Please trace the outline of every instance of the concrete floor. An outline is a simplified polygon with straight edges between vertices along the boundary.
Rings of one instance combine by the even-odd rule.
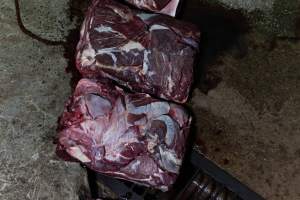
[[[193,93],[189,105],[193,109],[198,138],[197,142],[203,153],[267,199],[282,200],[288,199],[295,200],[300,199],[300,120],[300,41],[294,38],[272,38],[259,32],[253,29],[239,38],[239,42],[231,48],[227,48],[206,64],[205,75],[197,78],[201,79]],[[6,200],[31,199],[77,199],[81,188],[86,186],[85,172],[78,164],[66,163],[58,160],[54,152],[55,146],[52,142],[55,135],[56,121],[63,108],[63,104],[71,92],[70,80],[72,75],[65,72],[68,62],[64,56],[66,51],[64,47],[46,45],[27,36],[20,30],[16,20],[14,2],[10,0],[3,0],[0,6],[0,144],[0,199]],[[70,6],[80,6],[79,1],[55,0],[29,0],[21,4],[22,14],[26,27],[44,38],[63,41],[79,19],[75,15],[81,9],[73,9],[74,13],[69,13]],[[247,6],[238,1],[231,1],[237,8]],[[263,4],[265,10],[267,4]]]
[[[55,154],[55,146],[53,143],[53,138],[56,133],[56,124],[57,118],[62,110],[64,102],[70,93],[70,74],[65,74],[65,69],[67,62],[63,56],[64,50],[61,46],[55,47],[47,46],[39,42],[33,40],[21,32],[16,22],[15,8],[12,0],[3,0],[0,6],[0,126],[0,200],[49,199],[60,199],[73,200],[78,198],[78,192],[81,187],[85,185],[85,171],[77,164],[63,162],[58,159]],[[56,24],[55,20],[50,20],[51,24],[48,24],[49,29],[45,29],[38,26],[40,21],[44,18],[57,19],[38,8],[51,1],[43,1],[43,4],[33,5],[34,1],[28,1],[24,14],[28,13],[37,15],[31,18],[29,16],[26,21],[30,21],[28,26],[40,34],[41,29],[43,35],[53,37],[48,32],[55,33],[54,24]],[[58,8],[53,7],[55,14],[64,17],[64,10],[65,4],[61,4],[56,0]],[[39,12],[44,14],[37,18]],[[63,37],[62,34],[58,34],[58,38]]]
[[[300,181],[300,92],[300,42],[277,41],[277,45],[272,50],[268,50],[270,44],[262,39],[258,39],[258,35],[250,35],[247,39],[250,47],[247,55],[242,58],[236,58],[230,53],[226,54],[219,58],[217,65],[211,67],[212,72],[221,75],[222,80],[216,88],[209,91],[207,96],[197,89],[193,92],[191,105],[195,113],[199,136],[198,144],[202,147],[203,152],[222,167],[268,199],[290,199],[295,200],[300,199],[299,185]]]

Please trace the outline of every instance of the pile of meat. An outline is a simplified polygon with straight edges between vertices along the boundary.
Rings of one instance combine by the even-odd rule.
[[[107,78],[115,80],[119,84],[127,87],[134,91],[147,93],[165,99],[174,101],[179,103],[183,103],[187,100],[193,77],[193,68],[195,57],[197,53],[199,38],[199,33],[196,27],[188,23],[179,21],[165,15],[151,14],[144,13],[138,10],[133,10],[126,6],[111,0],[100,0],[93,3],[88,12],[81,31],[81,39],[78,45],[77,64],[79,70],[84,77],[95,78]]]
[[[91,169],[101,173],[167,191],[176,180],[180,170],[185,151],[186,142],[190,128],[191,118],[183,106],[175,103],[186,103],[193,79],[193,68],[197,54],[200,34],[196,27],[188,23],[177,20],[166,15],[150,13],[131,8],[126,5],[114,0],[94,0],[88,11],[82,27],[80,40],[77,49],[76,64],[83,77],[79,82],[73,94],[66,103],[64,111],[59,121],[57,153],[64,160],[81,162]],[[178,1],[170,0],[163,1],[147,0],[126,0],[138,8],[142,8],[163,13],[172,14],[178,5]],[[126,92],[121,87],[127,88]]]

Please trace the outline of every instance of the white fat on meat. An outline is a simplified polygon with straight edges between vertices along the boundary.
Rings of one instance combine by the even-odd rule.
[[[168,187],[166,186],[160,186],[160,189],[164,192],[168,191]]]
[[[80,36],[82,37],[86,31],[86,24],[88,20],[86,19],[88,18],[84,19],[83,24],[82,22],[82,26],[80,32]],[[80,40],[79,42],[81,42]]]
[[[154,153],[154,149],[158,144],[158,135],[148,134],[147,143],[147,148],[149,152]]]
[[[131,2],[135,3],[133,4],[140,8],[146,8],[151,10],[153,8],[157,8],[157,6],[154,0],[149,0],[151,1],[147,0],[133,0],[133,1],[131,0]]]
[[[114,32],[114,31],[111,27],[102,25],[99,26],[93,29],[100,33],[105,32]]]
[[[130,41],[121,47],[120,48],[121,51],[124,51],[128,53],[129,52],[132,50],[137,50],[141,51],[145,50],[145,48],[142,44],[141,46],[141,43],[133,41]]]
[[[92,161],[83,153],[81,149],[83,147],[75,146],[74,147],[70,147],[65,150],[73,157],[84,163],[87,163]]]
[[[95,56],[96,56],[96,52],[95,49],[92,48],[90,41],[89,33],[87,31],[85,34],[85,41],[87,41],[87,46],[82,52],[77,55],[77,59],[80,59],[82,67],[86,67],[90,66],[96,61]],[[81,45],[81,41],[80,41],[78,45]],[[84,32],[80,34],[84,35]],[[85,23],[84,26],[85,28]]]
[[[84,67],[92,65],[96,60],[95,61],[96,52],[92,47],[90,43],[88,43],[87,48],[85,48],[82,52],[80,56],[79,54],[81,61],[81,65]]]
[[[126,12],[126,9],[124,13],[124,9],[120,9],[119,7],[115,6],[109,6],[112,10],[122,18],[125,19],[129,20],[132,16],[131,14],[130,16],[131,13]]]
[[[113,27],[102,25],[99,26],[93,29],[100,33],[115,33],[124,38],[125,38],[127,37],[123,34],[113,29],[111,28]]]
[[[156,73],[153,71],[149,71],[148,74],[149,77],[151,77],[155,75]]]
[[[147,74],[147,73],[149,69],[150,64],[149,59],[148,57],[151,52],[150,50],[145,50],[144,52],[143,65],[142,74],[145,74],[143,75]]]
[[[121,53],[125,52],[128,53],[133,50],[144,51],[145,49],[145,47],[141,45],[141,43],[133,41],[129,41],[129,42],[120,47],[114,47],[108,48],[98,49],[96,53],[98,55],[102,55],[106,54],[106,55],[110,56],[113,61],[113,67],[117,68],[117,55],[116,57],[115,53]],[[138,56],[139,54],[136,52],[132,52],[134,56]],[[110,68],[111,67],[105,66],[100,66],[102,67],[106,67]]]
[[[169,28],[165,26],[157,24],[155,24],[151,26],[149,30],[150,32],[156,30],[169,30]]]
[[[171,95],[171,92],[173,92],[173,88],[176,86],[172,78],[171,79],[171,75],[169,75],[167,79],[168,83],[168,90],[167,90],[169,95]]]
[[[134,160],[130,165],[130,167],[132,171],[137,172],[138,168],[141,163],[142,162],[138,160]]]

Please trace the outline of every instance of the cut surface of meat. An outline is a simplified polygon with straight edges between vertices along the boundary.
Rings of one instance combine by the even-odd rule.
[[[126,93],[121,89],[107,82],[105,83],[94,80],[86,79],[81,79],[78,84],[73,95],[67,102],[63,113],[59,121],[57,154],[65,160],[82,162],[88,167],[98,172],[118,178],[124,179],[166,191],[175,181],[180,169],[184,155],[186,141],[188,136],[191,118],[182,106],[175,104],[155,99],[146,94],[141,93],[131,94]]]
[[[172,16],[175,16],[176,14],[177,9],[180,0],[124,0],[131,4],[137,7],[138,8],[147,10],[164,14]]]
[[[179,103],[183,103],[187,100],[193,79],[193,69],[198,49],[200,33],[196,27],[188,23],[176,20],[168,16],[156,14],[149,14],[136,10],[132,10],[128,6],[123,5],[116,1],[106,0],[95,0],[89,9],[81,30],[81,37],[77,47],[76,65],[83,76],[87,78],[107,78],[112,79],[119,84],[129,88],[133,91],[146,93],[150,95]]]

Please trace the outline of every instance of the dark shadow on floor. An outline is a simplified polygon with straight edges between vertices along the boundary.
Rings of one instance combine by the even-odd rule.
[[[217,64],[218,58],[224,52],[232,49],[236,49],[236,56],[241,57],[245,56],[247,53],[247,47],[243,40],[243,35],[249,31],[249,26],[248,21],[241,11],[232,9],[228,9],[219,5],[213,5],[196,0],[183,1],[184,2],[179,13],[178,18],[194,23],[200,28],[202,34],[201,39],[199,61],[195,69],[195,87],[199,88],[202,92],[206,93],[211,89],[215,88],[222,79],[221,75],[210,69],[211,65]]]
[[[73,91],[81,77],[80,73],[79,72],[76,67],[76,62],[75,58],[76,54],[76,47],[80,37],[80,31],[81,25],[84,19],[84,15],[90,3],[90,0],[85,1],[77,0],[73,0],[69,1],[69,16],[71,20],[71,21],[75,21],[75,28],[69,31],[69,33],[66,39],[66,42],[64,46],[64,57],[68,60],[68,64],[66,68],[66,72],[72,74],[70,82],[70,85]]]

